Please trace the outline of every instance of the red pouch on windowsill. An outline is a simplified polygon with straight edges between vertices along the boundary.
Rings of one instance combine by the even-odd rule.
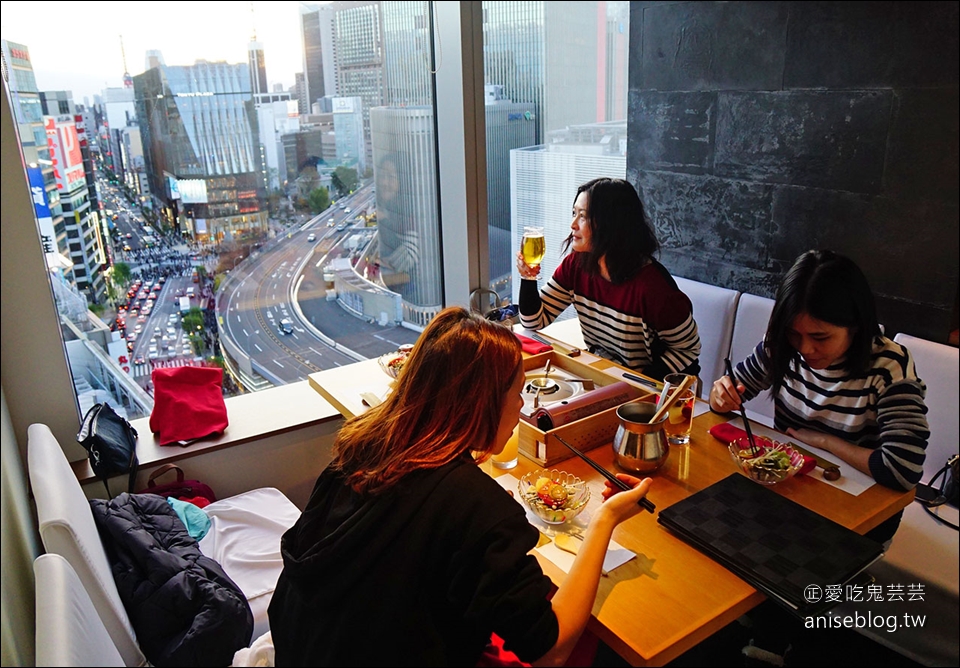
[[[747,437],[746,431],[733,425],[728,422],[716,425],[708,430],[710,434],[725,444],[728,444],[738,439]],[[817,459],[803,455],[804,463],[797,473],[797,475],[803,475],[808,473],[815,469]],[[763,437],[755,437],[756,440],[770,440]]]
[[[150,416],[149,425],[152,432],[158,435],[160,445],[176,444],[190,441],[214,434],[222,433],[228,425],[227,411],[222,393],[223,370],[219,368],[186,366],[153,369],[152,380],[154,387],[154,408]]]

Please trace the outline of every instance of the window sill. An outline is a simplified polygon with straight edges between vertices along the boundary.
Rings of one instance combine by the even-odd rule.
[[[203,439],[184,447],[171,445],[160,446],[158,438],[150,430],[148,417],[131,421],[138,434],[137,454],[141,470],[252,442],[277,435],[342,419],[340,413],[311,388],[307,380],[287,385],[225,399],[229,425],[223,434],[213,438]],[[99,481],[86,458],[70,464],[81,485]]]

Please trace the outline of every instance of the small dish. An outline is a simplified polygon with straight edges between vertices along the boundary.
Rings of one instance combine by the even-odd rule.
[[[378,364],[384,372],[392,378],[396,378],[413,349],[413,345],[403,345],[396,351],[382,355],[378,359]]]
[[[727,446],[731,457],[743,473],[760,484],[773,485],[788,479],[797,473],[803,465],[803,455],[786,444],[758,437],[754,439],[757,446],[757,453],[753,455],[748,438],[740,438],[733,441]]]
[[[585,481],[572,474],[557,470],[538,469],[525,474],[519,481],[518,488],[521,498],[541,520],[548,524],[559,525],[574,519],[586,506],[590,499],[590,491]]]

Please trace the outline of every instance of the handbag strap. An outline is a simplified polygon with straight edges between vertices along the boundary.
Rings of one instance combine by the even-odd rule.
[[[166,473],[172,470],[177,470],[177,482],[181,484],[184,480],[184,473],[180,467],[172,463],[168,463],[159,467],[151,473],[147,481],[147,488],[149,489],[156,486],[155,480]]]

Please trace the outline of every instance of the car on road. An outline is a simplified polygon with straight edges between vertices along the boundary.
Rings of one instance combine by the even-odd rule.
[[[346,214],[350,214],[351,213],[351,209],[348,207],[344,209],[344,211]]]
[[[279,324],[279,331],[283,334],[293,334],[293,320],[289,318],[283,318]]]
[[[307,238],[307,242],[312,242],[316,241],[316,234],[314,233],[310,233]]]
[[[336,227],[336,231],[342,232],[346,229],[348,225],[347,221],[343,221]]]
[[[134,365],[140,366],[141,365],[146,364],[146,360],[143,355],[138,355],[133,361]]]
[[[327,223],[327,227],[333,227],[335,223],[335,218],[332,217],[328,219]]]

